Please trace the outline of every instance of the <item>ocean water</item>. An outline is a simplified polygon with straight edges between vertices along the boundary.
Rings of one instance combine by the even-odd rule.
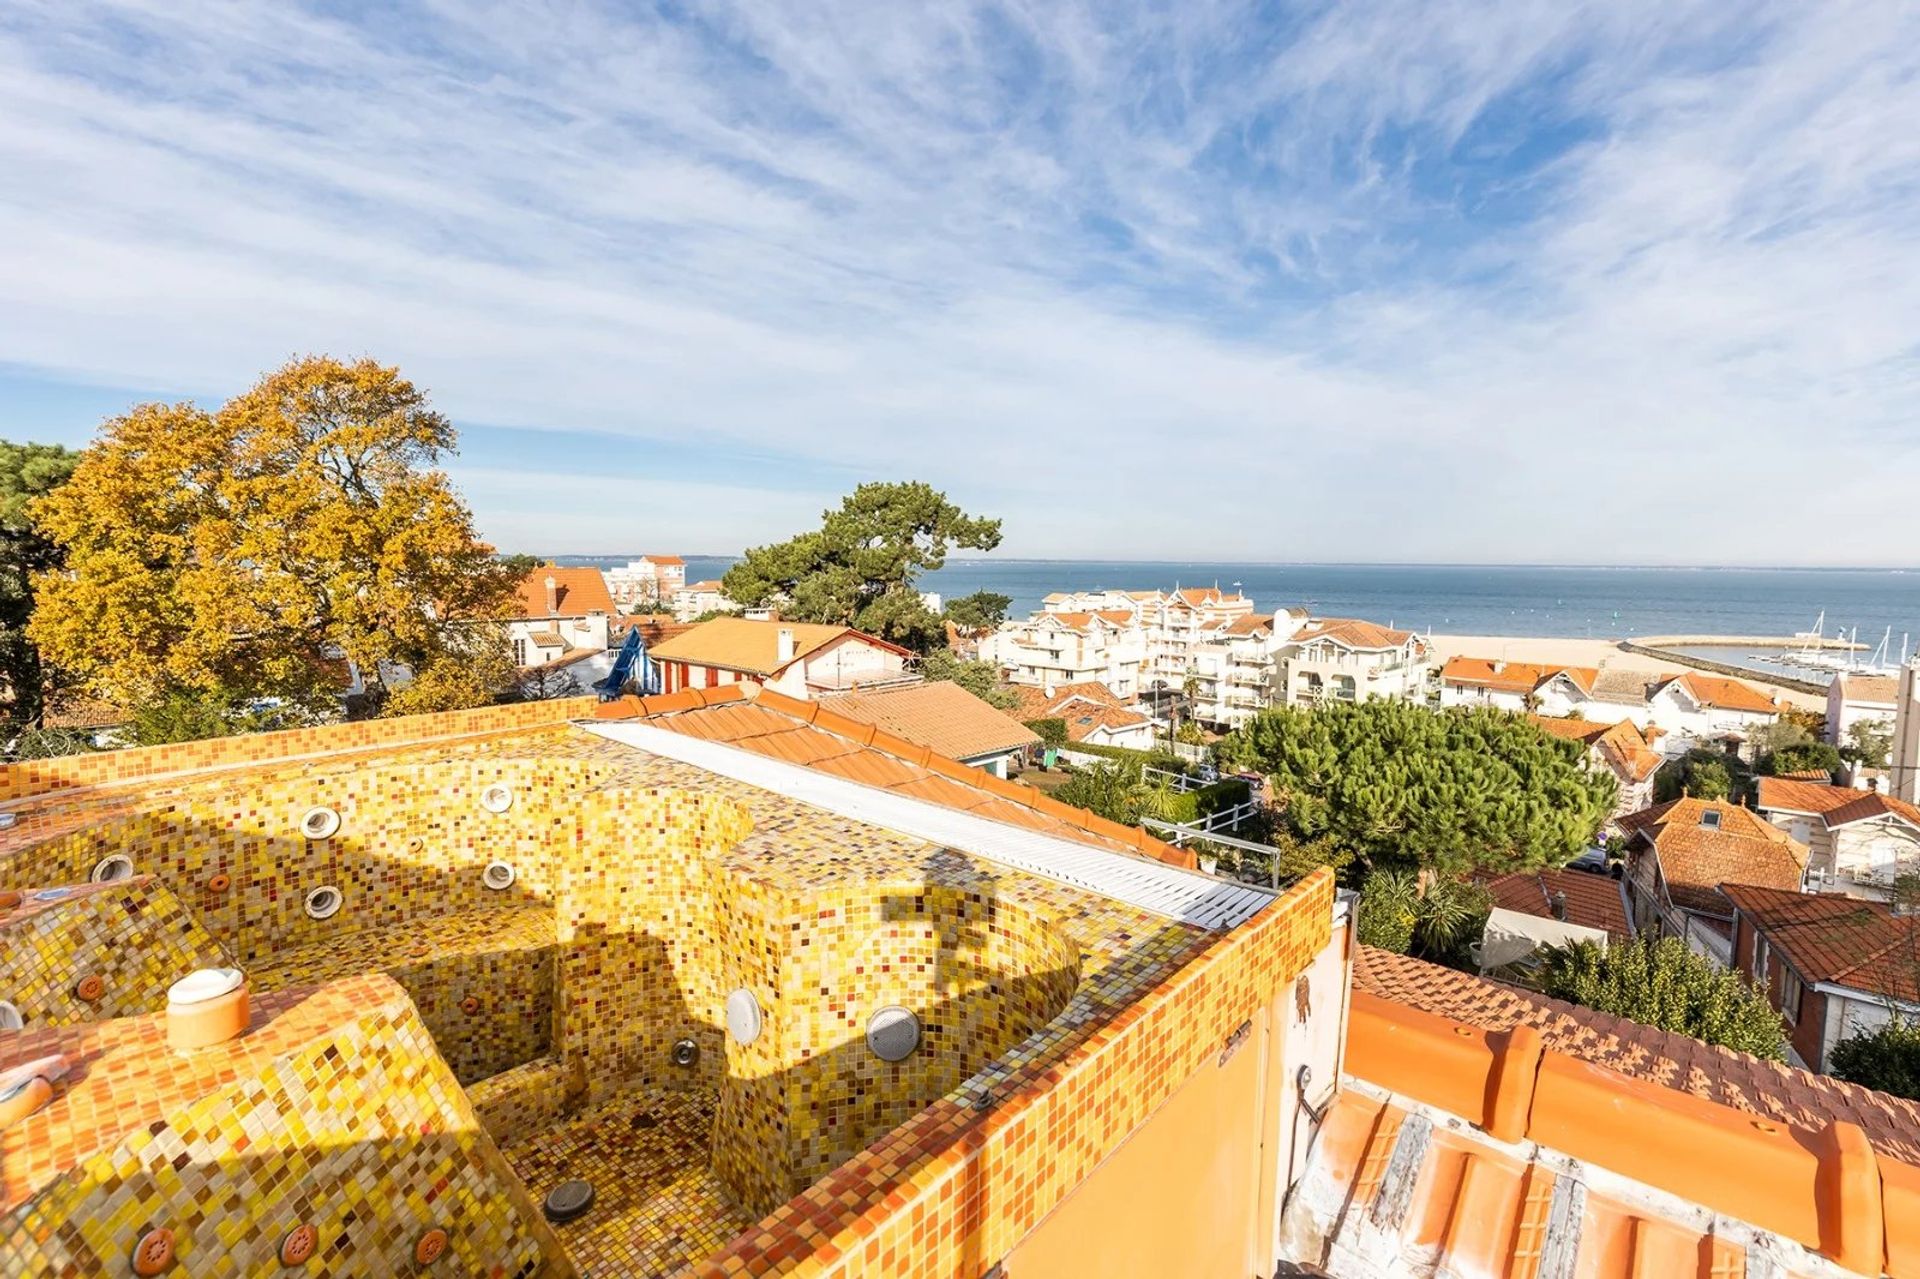
[[[1299,605],[1327,615],[1356,616],[1421,631],[1551,637],[1629,638],[1667,634],[1786,636],[1810,628],[1823,611],[1827,636],[1857,627],[1860,639],[1872,647],[1890,627],[1895,656],[1906,632],[1920,645],[1920,570],[1852,569],[1641,568],[1026,560],[979,557],[949,560],[946,568],[922,578],[922,587],[949,599],[983,589],[1011,595],[1016,616],[1035,610],[1049,591],[1234,586],[1253,598],[1259,611]],[[721,576],[733,557],[688,557],[688,581]],[[564,563],[614,565],[633,557],[562,557]]]

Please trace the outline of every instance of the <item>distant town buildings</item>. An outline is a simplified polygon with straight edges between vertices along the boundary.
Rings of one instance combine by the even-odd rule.
[[[739,611],[739,606],[725,595],[720,581],[710,579],[687,584],[675,590],[668,601],[676,620],[687,621],[712,613]]]
[[[1597,723],[1631,722],[1642,729],[1659,729],[1663,753],[1674,757],[1703,742],[1745,745],[1756,727],[1777,721],[1783,706],[1777,698],[1744,681],[1693,672],[1670,676],[1628,670],[1519,663],[1480,657],[1451,657],[1440,670],[1440,702],[1442,706],[1481,705],[1536,712],[1549,717],[1574,717]]]
[[[638,607],[656,607],[670,602],[676,592],[685,586],[685,566],[682,557],[667,555],[645,555],[621,567],[602,570],[607,590],[615,602],[629,610]]]
[[[650,654],[661,672],[664,692],[722,687],[749,679],[792,697],[806,699],[823,695],[898,686],[919,681],[905,669],[910,652],[902,647],[846,626],[726,617],[699,624],[657,645]]]
[[[1185,707],[1182,713],[1221,732],[1240,726],[1266,705],[1390,697],[1424,700],[1428,694],[1429,660],[1425,642],[1414,634],[1355,619],[1314,617],[1304,608],[1259,614],[1248,597],[1214,587],[1170,591],[1095,591],[1048,595],[1041,611],[1024,620],[1009,621],[979,642],[979,656],[1000,666],[1011,683],[1046,689],[1097,682],[1122,699],[1141,697]]]

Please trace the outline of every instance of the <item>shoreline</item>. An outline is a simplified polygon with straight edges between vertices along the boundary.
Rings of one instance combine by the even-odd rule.
[[[1644,644],[1642,640],[1622,641],[1603,639],[1444,634],[1435,633],[1428,640],[1438,665],[1455,656],[1499,659],[1514,662],[1644,671],[1657,675],[1700,673],[1704,668],[1676,660],[1660,658],[1626,648],[1624,644]],[[1825,712],[1825,695],[1794,688],[1763,672],[1742,671],[1737,678],[1775,692],[1786,702],[1798,708]]]

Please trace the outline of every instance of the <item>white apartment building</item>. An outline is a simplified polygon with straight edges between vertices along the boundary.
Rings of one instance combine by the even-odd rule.
[[[1691,672],[1676,676],[1610,668],[1565,667],[1459,656],[1448,659],[1440,674],[1440,705],[1484,705],[1557,717],[1574,716],[1594,724],[1629,721],[1644,730],[1657,729],[1664,754],[1677,757],[1699,742],[1747,741],[1756,727],[1777,720],[1782,707],[1777,699],[1753,685],[1738,680]]]
[[[616,604],[629,610],[639,606],[656,607],[671,600],[674,594],[685,586],[685,564],[681,557],[669,555],[647,555],[631,561],[626,566],[601,570],[607,591]]]
[[[704,580],[682,586],[666,598],[676,621],[688,622],[711,612],[738,612],[740,607],[726,596],[719,580]]]
[[[1426,643],[1416,634],[1357,619],[1307,617],[1284,638],[1274,670],[1273,700],[1291,705],[1315,705],[1325,701],[1361,701],[1379,697],[1425,701],[1432,658]]]
[[[1085,612],[1049,609],[1022,621],[1009,621],[980,642],[980,657],[1003,668],[1010,683],[1046,688],[1089,682],[1098,682],[1123,699],[1139,694],[1148,653],[1147,634],[1136,611],[1119,609]]]

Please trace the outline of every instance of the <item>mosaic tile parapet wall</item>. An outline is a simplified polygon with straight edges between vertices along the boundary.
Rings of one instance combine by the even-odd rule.
[[[168,986],[197,968],[231,964],[229,955],[158,880],[145,876],[110,883],[76,885],[69,896],[48,903],[28,899],[11,911],[0,911],[0,998],[14,1004],[28,1029],[161,1011],[166,1005]]]
[[[66,789],[141,780],[203,769],[255,765],[315,755],[405,745],[477,734],[512,732],[549,724],[558,724],[591,714],[597,698],[581,697],[348,723],[0,765],[0,803]]]
[[[556,1278],[573,1274],[553,1234],[477,1119],[402,992],[379,978],[365,978],[347,1002],[351,1011],[294,1047],[128,1133],[0,1214],[0,1274],[10,1276],[129,1274],[135,1244],[154,1230],[169,1230],[175,1256],[169,1277],[280,1274],[279,1251],[287,1234],[304,1225],[313,1229],[313,1273],[352,1279],[380,1279],[423,1271],[414,1258],[422,1235],[443,1229],[446,1248],[432,1273]],[[138,1069],[169,1069],[162,1056],[134,1065],[126,1086],[142,1087]],[[89,1063],[98,1072],[116,1065],[112,1057]]]
[[[304,946],[336,947],[347,934],[466,911],[550,901],[554,850],[573,829],[580,794],[603,779],[604,769],[583,761],[474,758],[257,775],[156,796],[138,809],[0,857],[0,887],[25,888],[84,879],[98,859],[114,852],[130,856],[137,872],[156,874],[182,898],[202,924],[246,967]],[[344,896],[340,912],[325,920],[309,918],[304,901],[311,889],[337,886]],[[301,832],[302,817],[316,805],[331,808],[341,816],[337,833],[312,840]],[[489,861],[512,862],[518,878],[505,892],[484,888],[481,877]],[[496,782],[512,789],[514,805],[502,814],[482,809],[479,795]]]
[[[778,1020],[783,1033],[791,1167],[782,1199],[798,1192],[1046,1025],[1064,1010],[1079,980],[1079,947],[1053,923],[996,895],[991,881],[969,888],[913,883],[875,885],[807,904],[787,923]],[[903,1061],[888,1063],[869,1050],[864,1036],[871,1015],[886,1006],[906,1007],[920,1019],[921,1046]]]
[[[1216,939],[1144,997],[1106,1021],[1091,1025],[1062,1052],[1017,1067],[982,1110],[957,1097],[937,1101],[789,1202],[693,1271],[699,1279],[791,1273],[818,1279],[972,1279],[1006,1255],[1196,1071],[1213,1068],[1236,1029],[1270,1003],[1330,939],[1333,876],[1319,870],[1249,923]]]

